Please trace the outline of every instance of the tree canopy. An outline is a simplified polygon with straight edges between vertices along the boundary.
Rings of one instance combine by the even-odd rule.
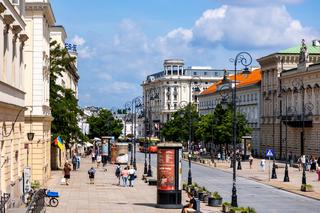
[[[60,46],[56,41],[50,43],[51,50],[50,48],[50,102],[51,112],[54,119],[52,122],[51,133],[52,131],[52,140],[59,136],[60,136],[68,147],[79,140],[86,140],[86,138],[81,131],[78,125],[78,121],[77,119],[82,113],[78,105],[78,101],[74,93],[71,89],[67,89],[57,83],[58,78],[63,76],[62,73],[70,69],[70,64],[74,62],[75,58],[69,56],[68,51]]]
[[[233,123],[233,107],[229,105],[227,109],[223,109],[219,103],[215,108],[214,112],[204,115],[199,116],[194,105],[191,106],[191,114],[190,112],[190,105],[173,113],[172,118],[166,123],[161,131],[162,136],[167,140],[180,141],[187,141],[189,137],[189,129],[190,115],[191,115],[193,140],[194,141],[212,142],[216,144],[228,144],[232,143]],[[237,142],[240,142],[242,137],[248,134],[252,131],[248,125],[244,115],[237,113]]]
[[[115,138],[117,138],[121,135],[123,126],[121,120],[115,119],[111,111],[105,109],[101,109],[97,115],[94,115],[88,118],[88,122],[90,127],[89,130],[89,138],[99,137],[104,136],[115,136]]]

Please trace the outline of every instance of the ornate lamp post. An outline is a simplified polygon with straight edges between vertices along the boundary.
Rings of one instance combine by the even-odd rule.
[[[188,173],[188,185],[190,185],[192,184],[192,180],[191,163],[191,152],[192,134],[192,92],[193,90],[197,92],[197,91],[201,91],[199,89],[200,83],[198,82],[201,82],[201,78],[198,76],[194,76],[190,79],[189,90],[189,101],[190,111],[189,128],[189,132],[188,149],[188,164],[189,168]],[[193,81],[196,79],[198,79],[198,81]],[[192,88],[192,85],[194,85],[194,88]]]
[[[238,205],[237,200],[236,179],[236,153],[237,133],[237,118],[236,114],[237,110],[236,103],[236,91],[237,93],[236,84],[236,75],[237,67],[238,63],[240,63],[245,67],[242,73],[246,75],[250,73],[248,67],[252,62],[252,58],[250,54],[247,52],[241,52],[237,54],[235,58],[230,60],[230,61],[234,63],[234,81],[232,97],[233,113],[233,160],[232,158],[233,166],[233,180],[231,205],[236,208]]]
[[[140,96],[137,97],[132,100],[132,107],[134,107],[134,115],[133,119],[134,123],[133,124],[134,134],[134,138],[133,142],[134,146],[133,145],[134,149],[133,151],[134,153],[133,162],[133,166],[135,170],[137,170],[136,161],[136,127],[137,113],[137,109],[141,108],[142,106],[142,97]]]
[[[133,111],[132,106],[132,102],[130,101],[128,102],[126,102],[125,107],[126,111],[129,111],[130,114],[130,111],[132,115],[132,109]],[[133,150],[132,139],[131,142],[131,148],[130,153],[131,151],[130,158],[130,165],[133,165]],[[131,120],[132,125],[131,130],[132,136],[133,134],[133,120]],[[131,114],[131,119],[133,119],[133,117]]]

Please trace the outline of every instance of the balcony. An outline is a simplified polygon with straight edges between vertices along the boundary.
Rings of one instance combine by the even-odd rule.
[[[304,127],[312,127],[313,125],[313,115],[311,114],[306,114],[302,120],[302,115],[292,115],[282,116],[282,121],[286,124],[291,127],[297,128],[301,128],[304,122]]]

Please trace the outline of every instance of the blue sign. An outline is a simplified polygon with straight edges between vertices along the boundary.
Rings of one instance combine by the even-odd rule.
[[[273,157],[274,155],[273,150],[271,149],[267,149],[266,152],[266,156],[269,157]]]
[[[75,52],[77,52],[77,45],[72,44],[68,43],[65,43],[65,48],[70,51]]]

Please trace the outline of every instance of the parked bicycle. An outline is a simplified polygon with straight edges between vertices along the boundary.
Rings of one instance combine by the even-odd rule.
[[[59,193],[57,192],[51,191],[46,189],[42,189],[46,192],[43,195],[45,199],[44,198],[46,206],[53,207],[57,207],[59,203],[59,200],[57,198],[59,197]],[[27,205],[28,206],[32,201],[32,199],[34,195],[37,191],[32,189],[30,191],[24,194],[23,193],[22,199],[23,203]]]

